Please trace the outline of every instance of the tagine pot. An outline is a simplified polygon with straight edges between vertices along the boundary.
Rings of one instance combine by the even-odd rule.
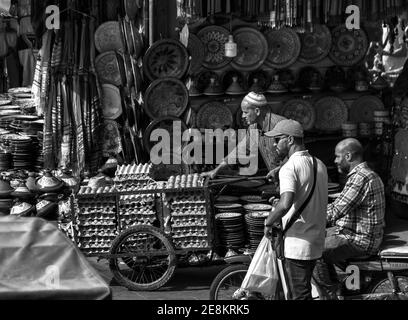
[[[50,170],[46,170],[43,177],[41,177],[37,178],[36,185],[40,193],[57,193],[61,192],[65,185],[65,183],[59,179],[53,176]]]
[[[36,174],[32,172],[30,172],[25,184],[26,184],[26,187],[33,193],[37,193],[38,191],[38,189],[36,183],[37,177],[36,179]]]
[[[9,198],[11,194],[14,190],[10,185],[11,184],[7,181],[1,178],[0,181],[0,199],[5,199]]]
[[[57,203],[46,200],[41,200],[36,206],[37,215],[36,216],[37,218],[41,218],[48,221],[57,221],[59,217],[59,207]]]
[[[11,210],[10,215],[13,215],[23,217],[30,217],[33,215],[35,207],[25,202],[19,202],[15,204]]]
[[[19,185],[11,194],[11,196],[20,200],[25,200],[29,201],[33,199],[35,195],[29,190],[25,183],[25,181],[21,181]]]

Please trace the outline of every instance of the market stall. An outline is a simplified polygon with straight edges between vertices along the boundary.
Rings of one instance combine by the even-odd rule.
[[[393,100],[392,89],[398,73],[383,73],[374,62],[370,41],[381,41],[383,19],[394,40],[400,27],[387,18],[406,10],[404,1],[261,1],[195,0],[151,1],[145,0],[41,1],[13,1],[10,11],[1,13],[0,36],[9,40],[0,44],[0,167],[4,179],[0,184],[0,210],[3,215],[37,216],[59,221],[60,226],[86,255],[110,258],[112,272],[120,283],[132,289],[156,290],[170,279],[176,264],[193,264],[213,263],[226,256],[253,252],[261,240],[263,221],[273,207],[266,198],[276,197],[276,186],[259,177],[241,179],[227,174],[214,182],[202,181],[199,176],[219,164],[220,158],[208,159],[208,152],[193,152],[193,163],[186,163],[177,151],[182,133],[189,132],[204,137],[206,130],[245,130],[240,103],[250,90],[265,94],[269,103],[262,111],[263,131],[271,130],[275,115],[297,120],[305,127],[307,148],[324,162],[329,169],[331,197],[341,191],[345,177],[340,176],[333,164],[333,152],[337,143],[347,137],[356,137],[363,142],[367,160],[387,183],[392,177],[393,196],[398,201],[406,200],[404,160],[405,106]],[[159,153],[153,152],[161,142],[153,139],[158,129],[165,130],[170,138],[166,151],[170,154],[168,163],[158,163]],[[46,30],[45,7],[52,4],[59,4],[60,30]],[[354,3],[360,8],[361,28],[351,30],[344,24],[347,18],[346,7]],[[154,281],[135,277],[139,271],[149,269]],[[401,130],[397,133],[397,117]]]

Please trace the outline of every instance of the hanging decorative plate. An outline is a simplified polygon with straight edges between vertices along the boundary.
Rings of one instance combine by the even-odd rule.
[[[193,75],[198,72],[201,67],[205,57],[205,49],[204,45],[199,38],[195,35],[190,33],[188,42],[188,46],[187,48],[189,53],[191,57],[189,72],[190,75]]]
[[[151,81],[161,78],[173,77],[174,78],[181,79],[187,71],[189,66],[189,55],[187,50],[183,44],[179,41],[170,39],[166,39],[155,42],[147,51],[143,59],[143,66],[144,72],[148,79]]]
[[[204,66],[210,69],[219,69],[227,65],[231,62],[231,58],[225,57],[225,45],[229,39],[229,31],[225,28],[213,25],[206,27],[199,31],[197,35],[201,41],[204,45],[205,49],[205,57],[203,63]]]
[[[100,80],[103,84],[105,83],[114,85],[118,87],[122,85],[122,77],[121,68],[119,64],[119,58],[114,51],[112,51],[101,54],[96,58],[95,63],[96,70]]]
[[[266,33],[266,37],[268,44],[269,50],[269,54],[265,62],[268,66],[279,69],[286,68],[295,63],[299,56],[301,49],[301,45],[299,37],[296,32],[289,28],[283,28],[279,30],[272,30]]]
[[[162,79],[159,79],[153,82],[146,91],[144,109],[148,116],[152,119],[157,119],[163,117],[175,117],[179,118],[185,111],[188,105],[189,99],[189,93],[184,83],[179,80],[172,78],[166,78]]]
[[[348,109],[346,103],[342,99],[335,97],[325,97],[316,102],[315,106],[316,116],[316,129],[326,131],[338,131],[342,129],[342,124],[348,121]]]
[[[362,29],[358,30],[348,30],[344,24],[335,28],[332,33],[332,47],[330,51],[329,55],[333,62],[340,66],[351,66],[356,64],[363,59],[367,51],[368,47],[368,39],[366,33]]]
[[[202,105],[197,115],[197,124],[198,128],[203,129],[227,129],[233,126],[233,115],[228,107],[221,102],[213,101]]]
[[[122,150],[121,138],[119,129],[118,124],[116,121],[109,120],[105,120],[103,126],[103,131],[102,129],[103,135],[102,141],[103,145],[103,151],[104,155],[119,154]]]
[[[144,144],[146,149],[150,152],[150,151],[154,145],[154,143],[150,141],[152,132],[156,129],[159,129],[167,131],[172,139],[173,135],[174,124],[178,121],[181,125],[181,129],[183,133],[184,132],[188,129],[186,125],[183,121],[178,118],[174,117],[163,117],[152,122],[147,128],[144,135]]]
[[[124,46],[122,39],[122,36],[120,27],[119,22],[115,21],[108,21],[99,26],[95,33],[95,46],[99,53],[104,53],[110,51],[123,50]]]
[[[301,42],[301,50],[299,58],[299,62],[300,61],[307,64],[313,64],[318,62],[324,59],[329,54],[332,44],[332,37],[330,31],[327,26],[323,25],[314,25],[314,29],[313,32],[307,31],[304,33],[299,34]]]
[[[314,127],[316,119],[316,113],[311,103],[305,100],[299,99],[295,99],[287,102],[284,106],[282,110],[282,116],[288,119],[296,120],[303,125],[304,130],[312,130]]]
[[[268,55],[268,43],[264,35],[256,29],[247,27],[237,29],[234,33],[234,39],[237,44],[238,53],[236,57],[232,60],[232,67],[238,70],[243,71],[252,71],[257,69],[262,66],[266,59]]]
[[[371,95],[367,95],[361,97],[354,102],[351,107],[350,114],[350,121],[357,123],[367,123],[374,122],[374,112],[377,111],[385,110],[385,107],[382,101],[378,97]]]
[[[119,88],[109,84],[103,84],[102,87],[103,92],[102,105],[102,109],[104,118],[108,120],[115,120],[122,115],[122,107],[121,96]]]

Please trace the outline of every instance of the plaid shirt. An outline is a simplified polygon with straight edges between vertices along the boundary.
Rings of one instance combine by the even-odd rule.
[[[364,250],[369,255],[376,255],[382,242],[383,238],[385,223],[384,219],[385,213],[385,195],[384,186],[379,176],[368,167],[367,163],[363,163],[356,167],[348,176],[348,181],[340,197],[332,204],[328,205],[328,220],[329,224],[337,227],[338,233],[346,237],[351,243]]]

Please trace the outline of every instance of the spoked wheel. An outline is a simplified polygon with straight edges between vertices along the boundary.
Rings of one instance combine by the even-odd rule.
[[[390,298],[393,293],[393,290],[392,285],[389,279],[388,278],[384,278],[375,283],[370,289],[369,292],[371,294],[376,294],[380,295],[385,294],[390,294]],[[397,281],[399,287],[401,291],[407,298],[408,300],[408,276],[406,275],[400,275],[402,276],[397,276],[395,277]]]
[[[110,268],[116,281],[121,285],[131,290],[138,291],[153,291],[161,288],[171,280],[176,268],[176,256],[174,248],[165,234],[159,229],[149,226],[137,226],[129,229],[124,232],[116,238],[112,245],[111,253],[114,257],[110,259]]]
[[[214,280],[210,288],[210,300],[234,300],[233,296],[236,291],[240,288],[247,273],[249,266],[247,265],[234,265],[227,268],[220,272]]]

